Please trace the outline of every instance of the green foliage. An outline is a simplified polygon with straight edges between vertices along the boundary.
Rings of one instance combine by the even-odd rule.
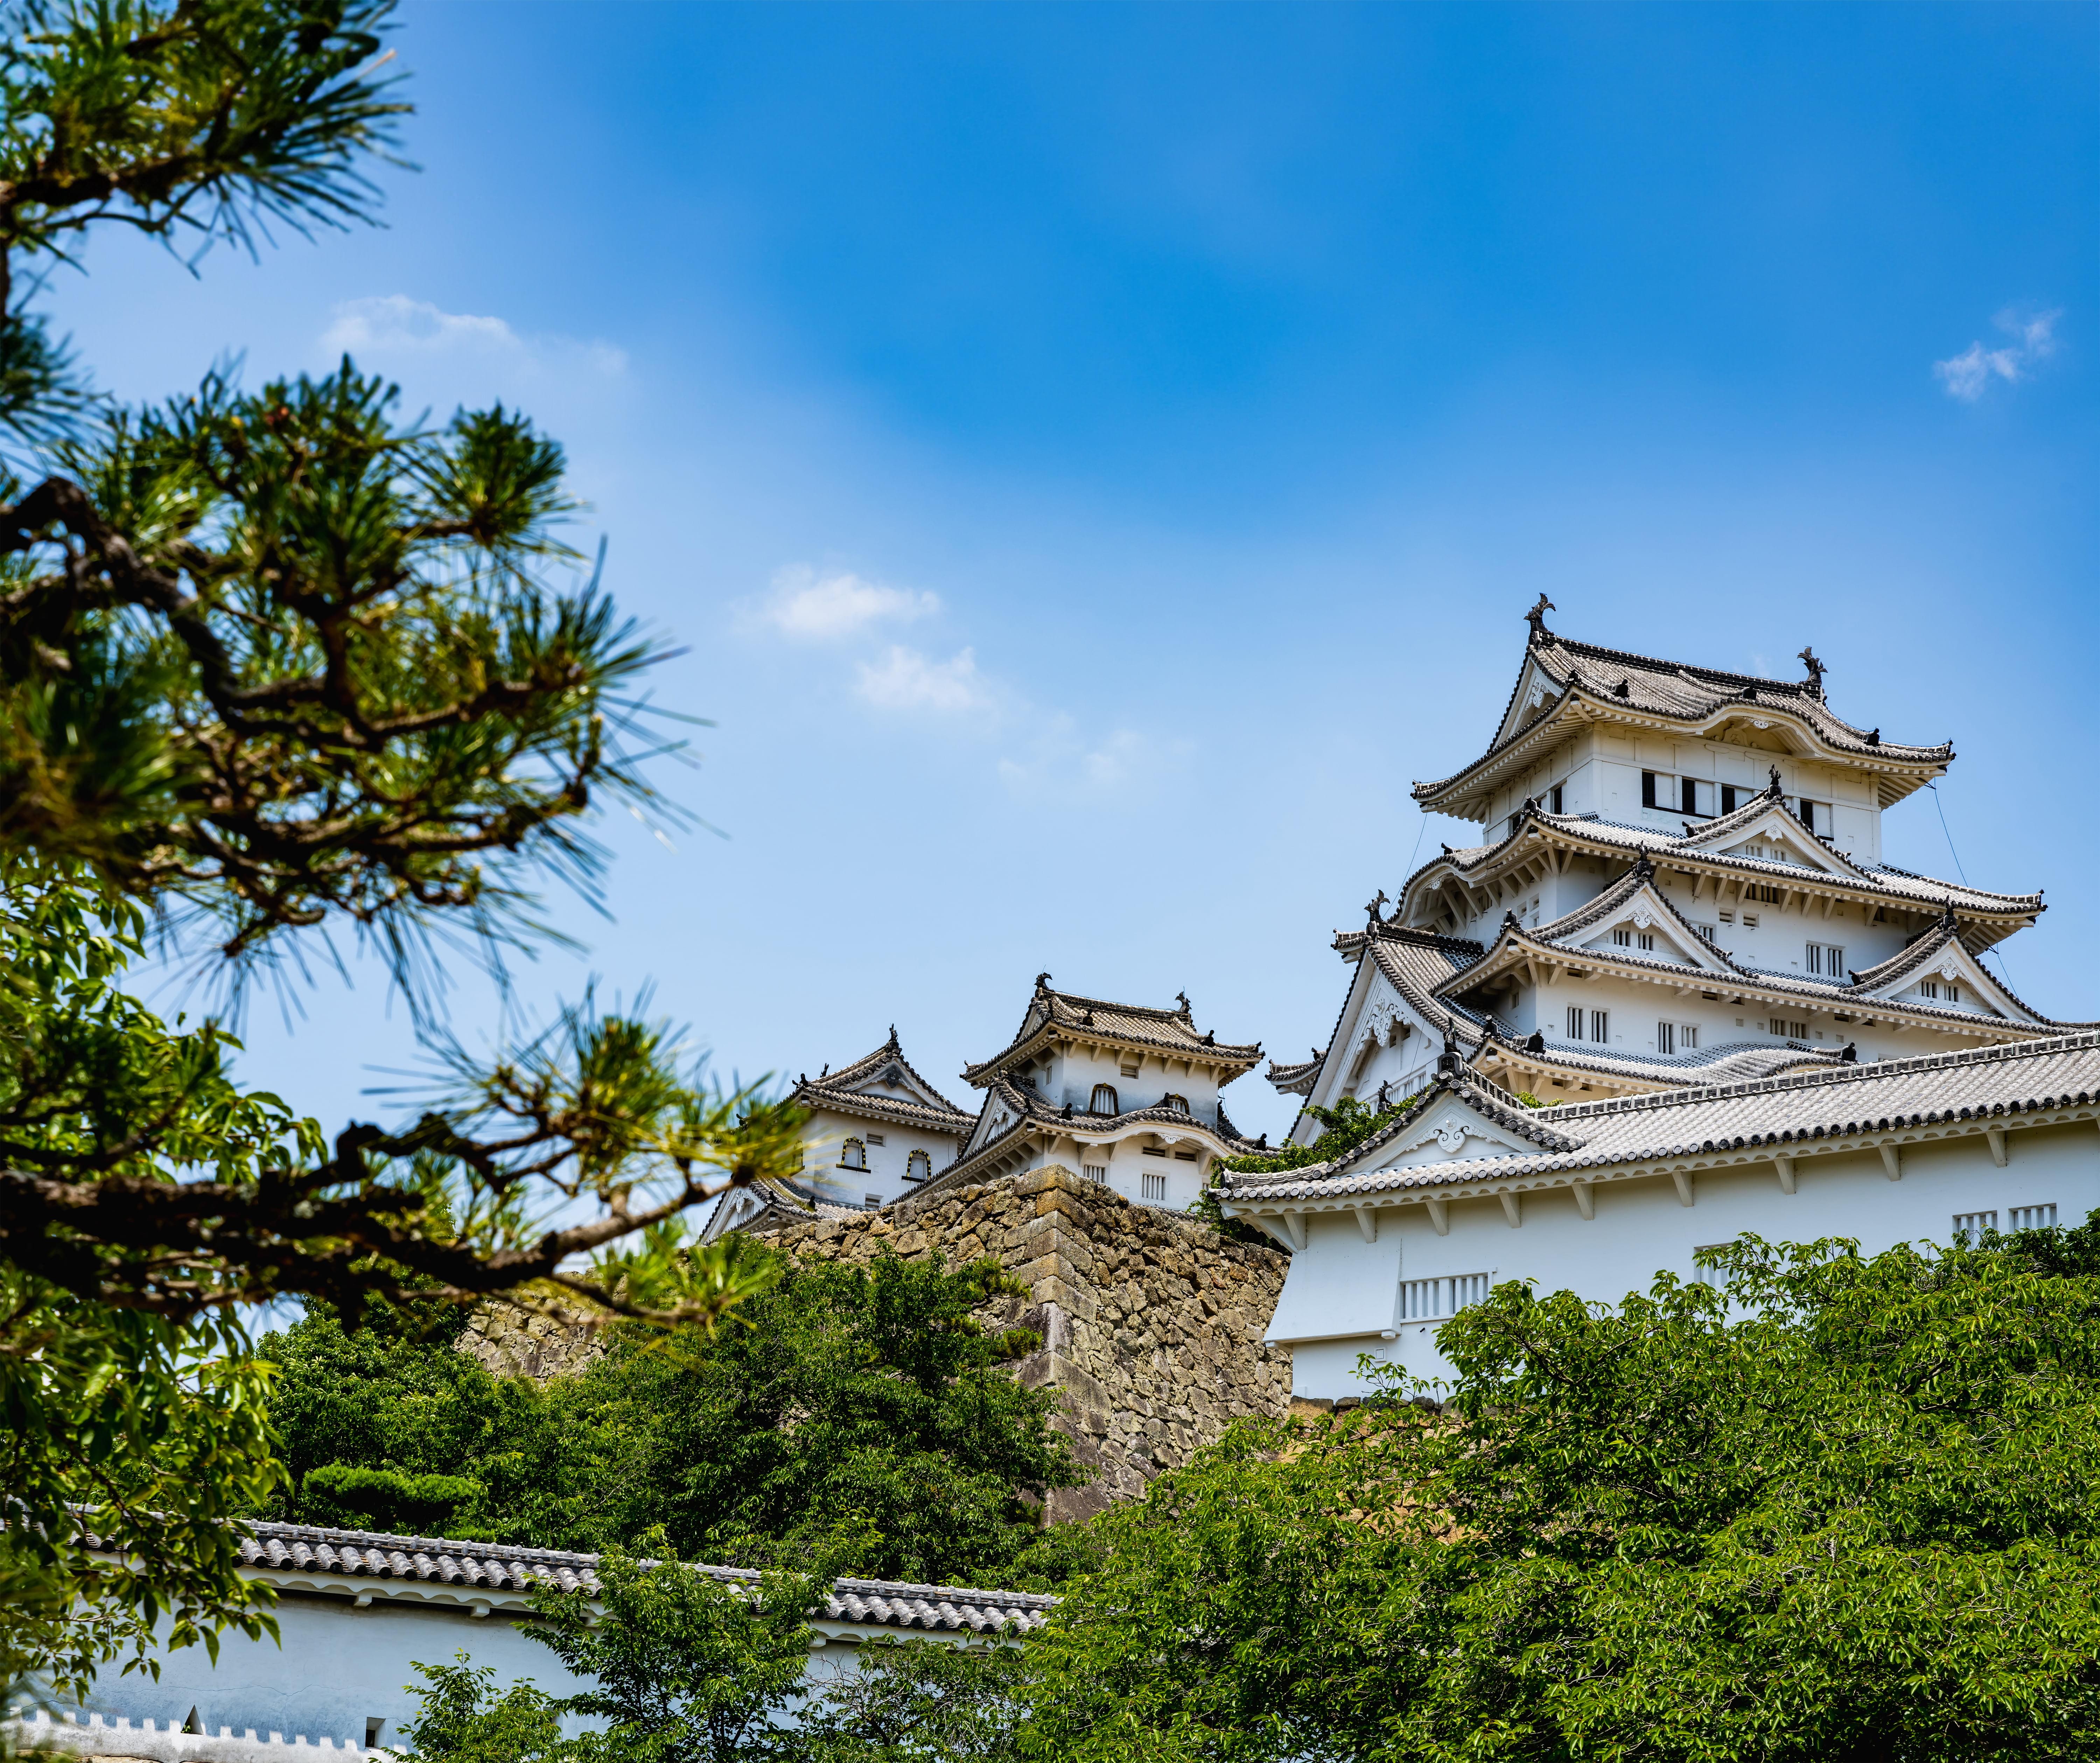
[[[402,425],[395,388],[355,368],[244,388],[223,372],[165,405],[127,410],[95,398],[34,302],[93,228],[126,227],[193,249],[365,218],[399,114],[380,51],[391,0],[16,0],[0,45],[0,433],[11,439],[0,505],[0,1395],[13,1431],[0,1445],[0,1692],[29,1671],[76,1689],[96,1664],[128,1653],[157,1615],[175,1644],[258,1624],[218,1518],[279,1498],[237,1307],[302,1294],[360,1318],[373,1293],[409,1307],[503,1293],[561,1319],[708,1326],[774,1277],[764,1258],[689,1244],[674,1221],[726,1185],[796,1166],[800,1117],[754,1090],[723,1093],[644,1007],[600,1013],[588,998],[526,1045],[471,1061],[429,1019],[445,954],[465,948],[488,960],[547,941],[528,883],[549,874],[590,892],[603,857],[583,827],[594,806],[653,804],[637,679],[659,653],[617,610],[558,531],[573,510],[560,447],[514,411],[462,412],[435,430]],[[123,990],[149,921],[215,994],[341,925],[382,952],[434,1042],[441,1069],[419,1119],[395,1131],[351,1123],[335,1135],[228,1079],[222,1029],[164,1024]],[[498,1493],[492,1472],[473,1495],[422,1480],[442,1465],[311,1463],[290,1497],[452,1516]],[[121,1545],[116,1558],[86,1549],[87,1529]]]
[[[794,1735],[792,1754],[801,1763],[1006,1763],[1018,1757],[1017,1733],[1024,1712],[1028,1661],[1018,1646],[958,1647],[939,1642],[884,1640],[861,1646],[854,1670],[839,1677],[805,1708]]]
[[[1441,1413],[1396,1399],[1314,1426],[1251,1425],[1154,1489],[1143,1506],[1105,1518],[1110,1560],[1065,1600],[1039,1653],[1030,1754],[1068,1759],[1502,1758],[2067,1758],[2089,1755],[2100,1710],[2100,1533],[2085,1469],[2100,1452],[2100,1282],[2046,1273],[2014,1249],[1858,1257],[1840,1245],[1777,1250],[1748,1238],[1723,1254],[1723,1289],[1665,1279],[1612,1310],[1505,1285],[1439,1333],[1459,1377]]]
[[[169,6],[121,0],[86,4],[21,0],[7,7],[0,53],[0,427],[35,443],[74,425],[88,403],[68,353],[28,306],[40,265],[70,259],[87,229],[114,223],[201,251],[222,240],[252,249],[270,223],[342,225],[368,217],[377,194],[360,162],[390,146],[394,118],[407,108],[390,99],[377,51],[392,0],[211,0]]]
[[[453,1527],[457,1513],[480,1501],[484,1491],[478,1480],[433,1473],[415,1475],[392,1469],[368,1469],[338,1463],[324,1465],[307,1474],[302,1484],[302,1505],[310,1521],[329,1526],[413,1536],[457,1535]]]
[[[1005,1362],[1035,1342],[1026,1331],[987,1330],[974,1313],[1008,1283],[989,1262],[960,1269],[884,1257],[866,1268],[799,1263],[726,1329],[618,1336],[603,1360],[545,1386],[492,1375],[442,1334],[427,1334],[380,1309],[355,1333],[322,1309],[262,1344],[280,1369],[272,1409],[292,1483],[273,1510],[299,1522],[340,1523],[346,1514],[450,1508],[430,1518],[437,1533],[587,1550],[637,1543],[657,1526],[686,1558],[757,1565],[805,1561],[840,1516],[856,1514],[868,1530],[848,1565],[874,1577],[1021,1586],[1059,1583],[1092,1563],[1095,1546],[1086,1527],[1041,1524],[1037,1501],[1085,1478],[1048,1424],[1056,1395],[1021,1387]]]
[[[1343,1156],[1403,1114],[1415,1100],[1412,1095],[1380,1108],[1353,1096],[1344,1096],[1332,1108],[1313,1106],[1305,1111],[1322,1129],[1317,1138],[1308,1144],[1284,1144],[1273,1150],[1220,1160],[1224,1168],[1235,1173],[1269,1173],[1304,1167]]]
[[[412,1662],[426,1683],[407,1687],[421,1701],[418,1717],[404,1726],[400,1734],[410,1757],[441,1763],[552,1763],[562,1753],[559,1715],[553,1699],[529,1681],[518,1681],[499,1696],[493,1690],[493,1669],[472,1668],[469,1654],[461,1651],[452,1665]]]
[[[987,1333],[973,1314],[1004,1280],[992,1262],[950,1271],[937,1259],[909,1262],[885,1255],[863,1268],[822,1262],[796,1263],[774,1289],[740,1307],[740,1323],[708,1338],[629,1337],[579,1391],[614,1470],[608,1515],[614,1533],[629,1538],[657,1523],[687,1558],[761,1563],[804,1559],[837,1514],[858,1514],[872,1533],[851,1570],[877,1577],[982,1584],[1026,1575],[1038,1529],[1029,1499],[1085,1479],[1047,1422],[1057,1407],[1054,1391],[1023,1389],[1000,1362],[1034,1340]]]
[[[597,1611],[589,1593],[540,1590],[533,1599],[542,1623],[527,1631],[593,1686],[554,1704],[559,1712],[604,1722],[563,1747],[564,1763],[738,1763],[783,1755],[784,1734],[774,1717],[796,1698],[809,1659],[811,1633],[807,1620],[829,1579],[829,1556],[821,1550],[805,1572],[774,1569],[732,1587],[703,1570],[669,1561],[647,1563],[615,1549],[601,1559]],[[660,1549],[661,1533],[644,1540]]]

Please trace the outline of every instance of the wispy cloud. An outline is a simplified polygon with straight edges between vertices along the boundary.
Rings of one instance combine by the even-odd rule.
[[[994,694],[977,668],[973,648],[965,647],[947,661],[937,663],[916,650],[893,644],[879,661],[858,664],[858,691],[867,702],[885,709],[958,713],[990,707]]]
[[[430,302],[397,294],[361,298],[337,304],[320,341],[327,350],[357,355],[413,354],[423,355],[471,353],[522,360],[579,362],[603,374],[619,374],[627,367],[625,354],[609,343],[557,336],[523,337],[499,316],[450,313]]]
[[[940,610],[940,598],[931,592],[901,588],[868,580],[847,571],[821,575],[807,565],[792,565],[778,571],[759,610],[760,618],[786,635],[801,640],[833,640],[856,635],[880,623],[911,621],[930,615]]]
[[[1024,757],[1001,759],[998,768],[1003,783],[1018,797],[1097,804],[1114,799],[1140,800],[1154,794],[1186,767],[1195,746],[1186,739],[1164,740],[1128,727],[1113,729],[1096,740],[1082,739],[1071,718],[1059,715],[1039,722],[1038,733]]]
[[[2009,343],[1988,349],[1982,341],[1975,341],[1961,354],[1933,364],[1933,370],[1950,396],[1971,403],[1982,398],[1995,381],[2014,385],[2031,377],[2035,365],[2051,355],[2057,347],[2054,330],[2061,310],[2024,316],[2009,308],[1993,320],[1998,329],[2013,339]]]

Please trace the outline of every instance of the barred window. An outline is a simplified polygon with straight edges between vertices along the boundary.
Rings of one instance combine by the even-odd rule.
[[[1164,1202],[1167,1197],[1167,1177],[1164,1173],[1145,1173],[1141,1177],[1141,1198],[1147,1202]]]
[[[1114,1086],[1104,1083],[1093,1086],[1089,1103],[1090,1112],[1112,1115],[1120,1113],[1118,1093]]]
[[[1185,1116],[1189,1113],[1189,1107],[1186,1098],[1178,1095],[1170,1094],[1163,1096],[1160,1105],[1171,1112]]]

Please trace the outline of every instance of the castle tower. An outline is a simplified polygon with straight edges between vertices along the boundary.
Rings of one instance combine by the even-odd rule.
[[[1363,928],[1334,940],[1352,979],[1334,1037],[1305,1062],[1270,1068],[1277,1088],[1327,1106],[1347,1095],[1396,1100],[1422,1087],[1445,1042],[1501,1086],[1551,1102],[1765,1078],[1785,1071],[2001,1044],[2064,1032],[2018,998],[1979,958],[2040,914],[2040,894],[1998,894],[1905,871],[1882,862],[1881,814],[1947,769],[1952,747],[1901,743],[1843,721],[1829,707],[1823,663],[1804,649],[1805,680],[1770,681],[1574,642],[1549,630],[1541,596],[1511,699],[1485,752],[1449,777],[1414,787],[1423,809],[1483,824],[1484,843],[1444,851],[1406,879],[1389,914],[1381,893]],[[1294,1136],[1308,1141],[1318,1127],[1302,1115]]]
[[[986,1096],[978,1119],[955,1165],[935,1181],[941,1188],[1061,1164],[1140,1203],[1185,1210],[1198,1198],[1217,1157],[1257,1149],[1233,1128],[1221,1102],[1221,1088],[1260,1062],[1260,1045],[1220,1043],[1213,1033],[1196,1031],[1185,995],[1171,1009],[1124,1005],[1057,991],[1039,974],[1019,1029],[1007,1048],[962,1073]]]

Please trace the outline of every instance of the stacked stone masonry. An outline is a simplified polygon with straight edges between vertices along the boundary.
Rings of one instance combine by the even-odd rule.
[[[857,1217],[790,1226],[770,1238],[786,1252],[862,1263],[887,1251],[908,1260],[939,1253],[951,1267],[990,1256],[1029,1287],[1028,1298],[1002,1300],[990,1322],[1035,1330],[1043,1344],[1017,1368],[1025,1384],[1055,1386],[1064,1397],[1058,1425],[1094,1478],[1088,1486],[1052,1495],[1050,1515],[1061,1519],[1088,1516],[1114,1501],[1138,1498],[1153,1477],[1180,1465],[1243,1414],[1282,1415],[1289,1407],[1293,1371],[1288,1350],[1264,1342],[1288,1263],[1282,1252],[1229,1239],[1201,1221],[1137,1205],[1057,1166],[926,1197]]]

